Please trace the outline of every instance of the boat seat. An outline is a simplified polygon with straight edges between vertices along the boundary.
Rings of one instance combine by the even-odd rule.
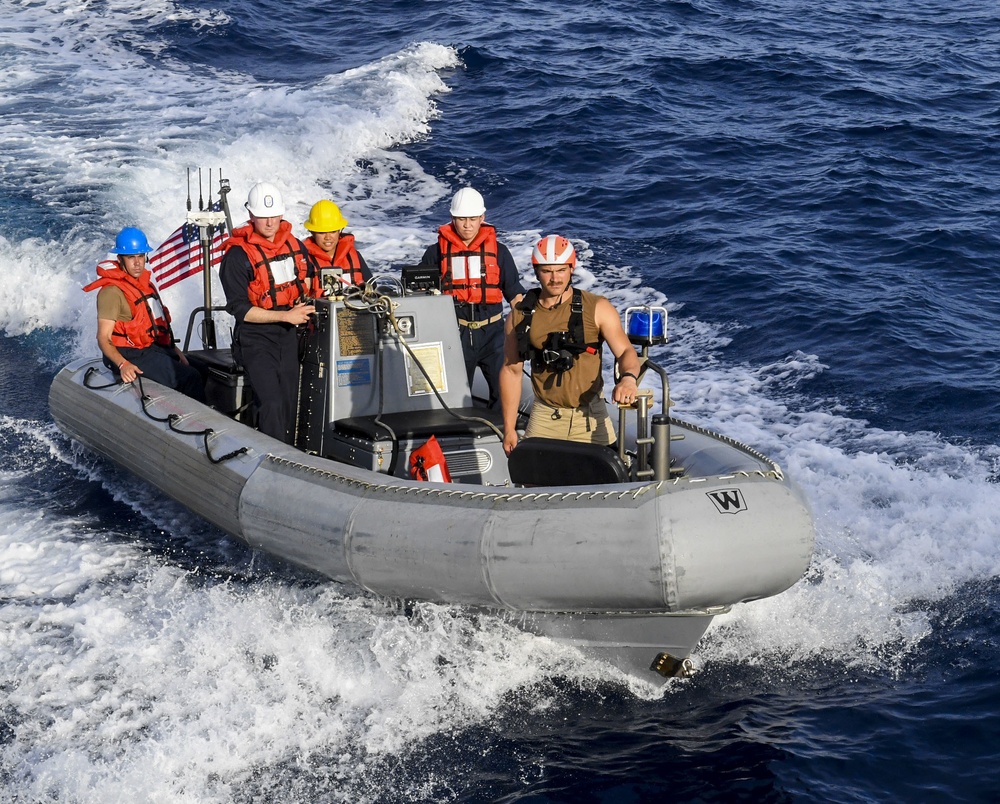
[[[236,362],[230,348],[192,350],[185,353],[190,363],[198,369],[213,370],[222,374],[231,375],[242,374],[242,369]]]
[[[458,416],[473,417],[480,420],[459,419],[442,409],[388,413],[382,415],[377,422],[375,416],[361,416],[336,420],[334,424],[337,432],[344,435],[358,437],[373,441],[382,441],[392,438],[386,424],[400,441],[425,439],[434,434],[438,439],[449,437],[463,436],[476,438],[490,436],[496,437],[496,433],[482,419],[492,423],[502,432],[503,427],[501,412],[479,407],[452,408]]]
[[[512,483],[523,486],[599,485],[626,482],[630,480],[628,471],[618,454],[613,448],[601,445],[538,437],[522,439],[511,453],[508,462],[508,471]]]
[[[209,406],[245,424],[252,426],[254,416],[251,407],[252,393],[242,368],[236,362],[229,347],[213,349],[192,350],[185,353],[191,366],[198,370],[204,380],[206,400]]]

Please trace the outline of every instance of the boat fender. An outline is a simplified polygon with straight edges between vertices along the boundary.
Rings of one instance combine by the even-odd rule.
[[[437,439],[432,435],[426,442],[412,452],[409,459],[410,477],[415,480],[439,482],[452,482],[446,459]]]

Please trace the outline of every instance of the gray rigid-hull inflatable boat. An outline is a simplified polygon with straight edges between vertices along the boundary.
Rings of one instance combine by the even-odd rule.
[[[734,604],[778,594],[796,582],[809,566],[814,543],[813,523],[803,496],[776,464],[747,446],[665,415],[670,401],[665,373],[649,361],[663,379],[662,414],[649,417],[650,394],[622,414],[620,449],[525,438],[507,461],[502,449],[498,415],[474,404],[466,375],[451,297],[403,291],[379,292],[317,301],[317,322],[305,339],[296,445],[286,445],[244,424],[249,391],[227,348],[188,352],[207,378],[207,406],[151,381],[122,386],[98,360],[80,360],[59,371],[50,390],[51,415],[66,434],[147,481],[197,514],[253,547],[383,597],[457,604],[505,613],[525,629],[569,644],[652,682],[690,671],[689,654],[715,616]],[[444,454],[452,483],[410,479],[410,457],[434,435]]]

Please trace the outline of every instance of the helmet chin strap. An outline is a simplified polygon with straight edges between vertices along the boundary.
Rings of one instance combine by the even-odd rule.
[[[562,298],[565,296],[566,290],[569,290],[569,287],[568,287],[562,291],[558,294],[558,301],[551,305],[542,305],[539,300],[539,304],[543,309],[550,310],[554,309],[560,305],[561,305],[564,299]]]

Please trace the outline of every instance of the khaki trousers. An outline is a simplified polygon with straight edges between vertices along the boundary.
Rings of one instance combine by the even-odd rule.
[[[525,431],[525,438],[542,437],[606,445],[614,444],[616,438],[613,426],[607,410],[607,405],[601,397],[596,397],[586,406],[579,408],[557,408],[544,404],[536,398]]]

